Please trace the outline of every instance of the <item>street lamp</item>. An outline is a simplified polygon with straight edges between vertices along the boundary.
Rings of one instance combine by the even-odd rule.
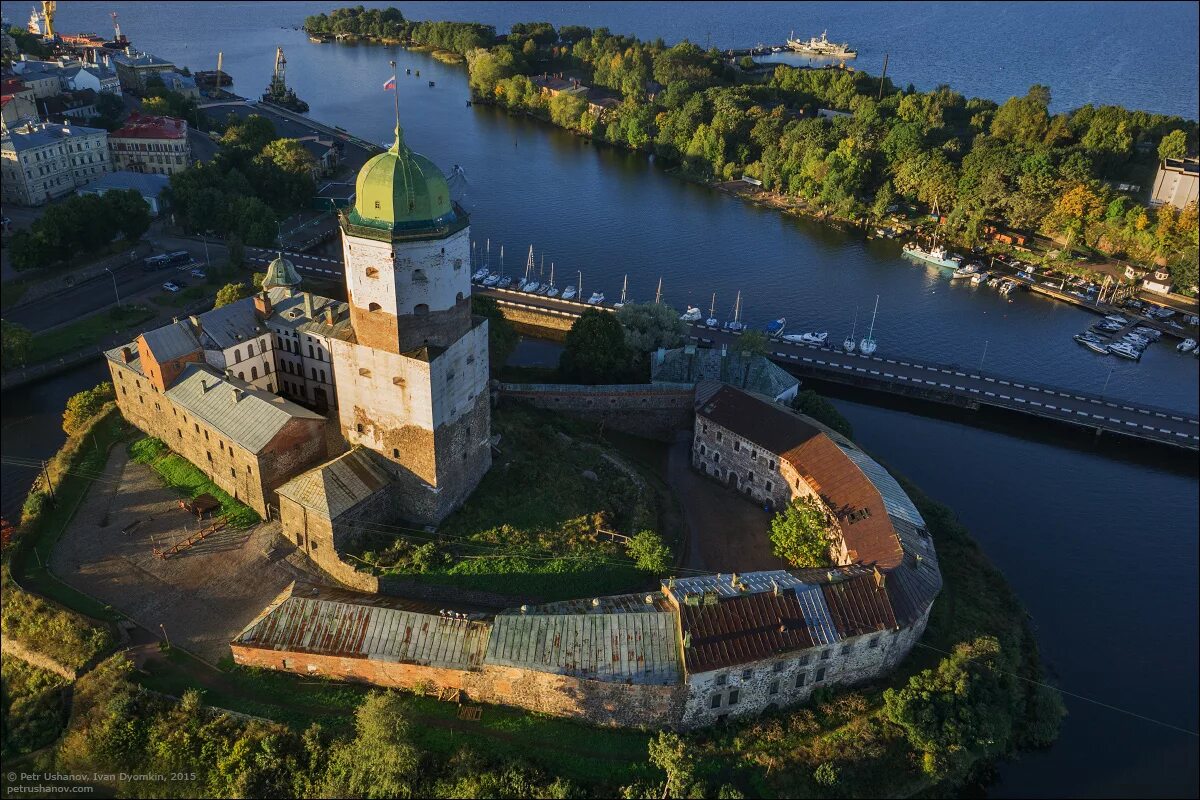
[[[114,288],[114,292],[116,296],[116,303],[118,308],[120,308],[121,304],[117,282],[114,274],[110,268],[104,268],[104,271],[108,272],[113,282]]]
[[[1115,366],[1110,366],[1110,368],[1102,389],[1101,394],[1102,399],[1105,395],[1115,367]]]
[[[986,356],[989,340],[985,340],[985,341],[979,367],[979,371],[982,372],[983,368],[984,361]]]
[[[202,242],[203,242],[205,251],[206,267],[211,270],[211,263],[209,254],[209,250],[207,242],[207,236],[211,234],[211,231],[207,231],[202,234]]]

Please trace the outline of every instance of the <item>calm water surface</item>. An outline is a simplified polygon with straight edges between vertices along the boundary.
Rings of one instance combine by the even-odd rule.
[[[726,317],[739,290],[750,323],[786,316],[791,330],[826,329],[835,340],[849,331],[856,308],[861,337],[877,294],[879,351],[984,368],[1041,381],[1196,411],[1198,363],[1158,344],[1137,364],[1094,356],[1069,338],[1095,318],[1080,310],[1023,294],[1007,304],[992,291],[949,283],[936,272],[902,262],[894,242],[866,242],[814,223],[790,220],[668,176],[641,157],[592,146],[557,130],[489,108],[466,108],[465,70],[397,49],[312,44],[291,26],[333,4],[62,4],[59,11],[61,30],[105,30],[113,8],[138,46],[198,69],[213,69],[218,48],[242,95],[257,95],[268,80],[277,43],[287,50],[289,83],[312,105],[312,116],[382,143],[392,135],[391,97],[381,90],[389,58],[422,71],[421,79],[400,77],[400,98],[407,141],[446,169],[460,163],[470,179],[466,203],[480,247],[490,238],[494,267],[503,242],[507,270],[521,272],[530,243],[557,265],[560,286],[582,271],[585,291],[602,290],[615,299],[628,272],[632,299],[651,299],[660,276],[669,303],[708,306],[715,291],[719,316]],[[1196,730],[1196,546],[1198,492],[1195,472],[1157,464],[1167,457],[1120,458],[864,405],[841,403],[864,444],[959,513],[1010,580],[1036,620],[1040,644],[1063,687]],[[513,21],[535,19],[598,25],[671,41],[737,30],[740,45],[781,39],[791,28],[851,40],[868,70],[889,51],[895,80],[926,88],[946,80],[962,91],[1001,100],[1037,81],[1052,85],[1057,107],[1110,102],[1196,117],[1196,5],[869,4],[849,9],[831,4],[566,5],[405,3],[400,6],[412,18],[479,19],[504,28]],[[1197,795],[1196,740],[1073,701],[1063,737],[1053,749],[1004,768],[996,796],[1111,794]],[[31,442],[6,396],[3,451],[53,450],[54,440]],[[37,400],[59,413],[71,380]]]

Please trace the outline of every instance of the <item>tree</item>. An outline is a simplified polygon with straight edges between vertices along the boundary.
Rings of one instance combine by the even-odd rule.
[[[32,342],[32,335],[29,330],[18,324],[4,320],[0,320],[0,344],[2,344],[2,358],[3,368],[7,369],[17,366],[23,366],[27,360]]]
[[[772,518],[770,537],[774,547],[774,554],[796,567],[819,567],[831,564],[829,549],[834,540],[831,524],[820,500],[810,496],[805,496],[794,500]]]
[[[1012,678],[1002,670],[1000,643],[993,636],[982,636],[972,641],[958,644],[951,655],[941,661],[935,669],[927,669],[911,677],[902,689],[887,689],[884,693],[884,716],[904,730],[910,744],[923,755],[923,767],[932,777],[941,778],[968,764],[982,753],[1000,749],[1010,736],[1014,716]]]
[[[649,759],[652,764],[666,773],[666,783],[663,796],[678,798],[700,796],[704,795],[691,793],[697,779],[698,763],[696,749],[677,733],[661,731],[648,743]]]
[[[77,393],[68,399],[63,417],[63,429],[69,436],[82,429],[85,423],[97,415],[101,410],[105,403],[115,400],[115,391],[111,382],[102,382],[94,388]]]
[[[330,748],[322,789],[318,796],[352,798],[379,798],[412,797],[419,777],[418,771],[420,752],[411,744],[405,705],[398,694],[389,691],[372,693],[357,710],[355,716],[355,737],[337,742]]]
[[[673,565],[673,556],[670,548],[666,546],[660,534],[652,530],[645,529],[632,536],[626,544],[627,555],[634,560],[638,569],[655,574],[663,574],[669,571]]]
[[[554,124],[567,129],[577,129],[581,115],[588,110],[587,103],[583,98],[576,94],[560,93],[551,98],[549,102],[550,119]]]
[[[1164,161],[1168,159],[1181,159],[1185,157],[1187,153],[1187,136],[1184,130],[1176,129],[1167,134],[1160,142],[1158,149],[1158,154],[1160,161]]]
[[[503,314],[495,300],[488,296],[473,294],[471,298],[472,314],[486,318],[488,323],[489,362],[493,373],[498,372],[505,364],[518,343],[520,337],[511,323]]]
[[[222,147],[240,150],[250,154],[258,154],[277,138],[274,125],[269,119],[256,114],[251,114],[244,120],[239,120],[229,125],[219,141]]]
[[[241,282],[237,283],[228,283],[219,289],[215,299],[214,308],[218,308],[235,302],[241,299],[248,297],[252,294],[251,287],[244,283]]]
[[[229,237],[227,244],[227,259],[230,266],[235,269],[239,269],[245,264],[245,252],[243,243],[239,236],[234,235]],[[261,279],[255,286],[261,288]]]
[[[686,325],[680,320],[678,312],[670,306],[662,303],[627,303],[618,312],[616,316],[625,333],[625,341],[635,353],[644,354],[652,352],[660,348],[674,348],[681,344],[686,334]]]
[[[792,402],[792,407],[826,425],[849,439],[853,439],[853,430],[849,421],[825,398],[811,390],[805,390],[798,393]]]
[[[587,308],[574,323],[565,338],[565,348],[560,358],[559,369],[565,379],[579,383],[592,384],[619,382],[627,376],[631,354],[625,340],[624,330],[614,314],[595,308]]]
[[[110,216],[126,241],[135,243],[149,228],[152,221],[149,204],[135,189],[115,190],[104,193],[103,200],[110,206]]]

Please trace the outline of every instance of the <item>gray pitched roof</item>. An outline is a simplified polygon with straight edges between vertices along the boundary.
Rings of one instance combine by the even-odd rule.
[[[185,321],[177,322],[152,330],[144,332],[142,336],[154,359],[160,363],[203,349],[190,324]]]
[[[125,190],[132,189],[144,196],[158,197],[169,185],[169,176],[128,171],[116,171],[103,175],[80,191],[88,192],[96,190]]]
[[[94,128],[73,124],[49,124],[35,127],[31,130],[20,128],[10,128],[5,135],[3,142],[4,149],[18,152],[43,146],[70,139],[77,136],[108,134],[104,129]]]
[[[345,454],[301,474],[286,483],[277,490],[279,495],[294,501],[313,513],[330,520],[335,519],[375,493],[390,482],[390,477],[377,461],[378,456],[366,448],[357,447]]]
[[[217,348],[224,350],[252,340],[257,336],[267,333],[267,329],[261,324],[256,315],[253,298],[245,298],[229,304],[213,309],[198,316],[206,342],[211,341]]]
[[[223,377],[208,365],[188,364],[179,380],[165,393],[171,400],[203,420],[238,444],[253,453],[261,451],[287,423],[294,419],[323,420],[321,416],[270,392],[254,389],[244,381],[229,377]],[[240,393],[235,398],[235,389]]]

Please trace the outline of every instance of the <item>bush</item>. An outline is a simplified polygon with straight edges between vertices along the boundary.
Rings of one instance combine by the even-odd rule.
[[[825,398],[811,390],[805,390],[798,393],[791,404],[794,409],[813,418],[849,439],[853,439],[853,429],[849,421]]]
[[[11,637],[31,649],[47,656],[69,668],[80,669],[86,666],[94,657],[112,646],[112,638],[108,630],[89,625],[84,619],[57,607],[37,596],[24,591],[8,580],[6,575],[6,583],[3,594],[3,603],[0,607],[0,631],[6,637]]]
[[[47,492],[35,489],[29,492],[22,506],[22,524],[26,521],[39,517],[43,512],[49,502],[50,496]]]
[[[25,754],[52,743],[59,735],[65,722],[64,715],[63,692],[67,682],[59,675],[30,665],[15,657],[0,657],[0,676],[2,683],[0,694],[0,711],[4,719],[3,731],[0,735],[0,753],[7,757]]]
[[[643,530],[632,536],[626,545],[626,551],[629,557],[634,560],[638,569],[656,574],[663,574],[669,571],[673,565],[672,551],[665,544],[660,534],[652,530]]]
[[[24,365],[28,358],[32,342],[32,333],[21,325],[2,320],[0,324],[0,344],[2,344],[2,359],[4,369]]]
[[[92,389],[81,391],[68,399],[63,417],[63,430],[69,435],[73,435],[83,428],[87,423],[101,412],[105,404],[115,400],[115,391],[111,382],[103,382]]]

